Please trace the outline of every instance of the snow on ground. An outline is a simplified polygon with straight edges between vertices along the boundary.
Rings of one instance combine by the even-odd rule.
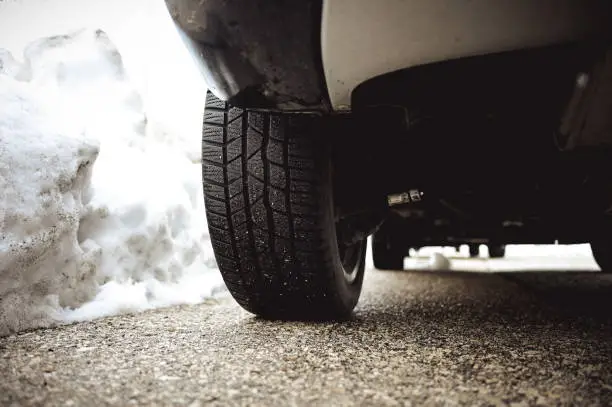
[[[121,55],[105,33],[98,30],[83,30],[72,34],[40,39],[28,44],[21,64],[8,51],[0,51],[0,229],[0,336],[20,330],[181,303],[197,303],[222,287],[210,246],[204,215],[199,166],[182,146],[150,134],[142,99],[127,77]]]
[[[450,247],[427,247],[417,251],[411,250],[411,256],[406,258],[404,262],[406,269],[417,270],[421,269],[467,271],[474,272],[517,272],[540,271],[598,271],[599,269],[593,257],[589,244],[581,244],[577,245],[508,245],[506,251],[506,256],[501,259],[489,259],[486,246],[481,246],[480,256],[470,260],[466,245],[459,253]]]

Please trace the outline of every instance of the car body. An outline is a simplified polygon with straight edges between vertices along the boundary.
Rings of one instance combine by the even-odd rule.
[[[212,242],[231,291],[244,307],[258,314],[273,314],[276,308],[292,314],[312,305],[312,291],[305,290],[299,305],[259,298],[264,291],[271,299],[292,296],[279,287],[266,287],[267,271],[302,280],[317,271],[299,262],[301,244],[311,238],[318,242],[321,234],[300,234],[303,225],[291,211],[295,207],[312,216],[316,229],[325,235],[316,247],[326,249],[314,257],[329,271],[330,286],[323,284],[321,298],[336,297],[341,299],[329,307],[353,308],[356,295],[341,294],[347,286],[335,279],[342,274],[349,285],[358,280],[347,270],[361,262],[364,239],[374,232],[374,261],[379,268],[401,268],[410,247],[488,243],[496,258],[502,256],[505,243],[595,242],[593,247],[609,247],[611,226],[607,213],[612,206],[612,174],[608,147],[612,144],[612,3],[606,0],[165,0],[183,39],[211,90],[204,128],[204,177]],[[297,136],[306,130],[326,159],[311,152],[312,146],[300,147],[299,154],[291,155]],[[246,240],[237,235],[234,213],[243,213],[246,220]],[[596,250],[602,269],[612,265],[607,249]],[[294,199],[317,197],[311,213]],[[291,189],[305,177],[312,186],[308,191]],[[240,197],[245,206],[232,206],[232,199]],[[252,287],[243,277],[253,271]],[[275,247],[258,247],[260,240]]]
[[[485,0],[384,0],[375,2],[368,0],[307,0],[299,2],[255,0],[251,1],[227,0],[166,0],[170,12],[212,91],[219,98],[229,100],[250,87],[258,87],[277,109],[325,109],[342,110],[351,108],[351,91],[365,80],[393,71],[446,60],[601,37],[609,26],[610,6],[603,0],[497,0],[493,2]]]

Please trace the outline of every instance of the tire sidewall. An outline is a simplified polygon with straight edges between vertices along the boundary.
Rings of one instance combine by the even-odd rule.
[[[322,209],[323,239],[328,250],[328,257],[327,262],[331,263],[329,270],[333,273],[332,280],[335,286],[334,292],[330,293],[333,297],[338,309],[345,310],[347,314],[351,312],[358,302],[362,288],[365,269],[366,242],[362,241],[357,267],[357,273],[354,280],[350,283],[346,278],[339,251],[334,212],[333,181],[331,159],[331,147],[328,143],[323,142],[318,143],[321,147],[322,151],[320,163],[320,172],[321,200],[320,204]]]

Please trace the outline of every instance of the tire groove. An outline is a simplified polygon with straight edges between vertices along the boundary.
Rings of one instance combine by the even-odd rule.
[[[266,209],[266,214],[268,230],[269,244],[269,254],[274,265],[278,279],[279,286],[286,284],[286,277],[282,272],[280,265],[280,261],[276,253],[275,247],[276,247],[275,227],[274,220],[270,198],[270,171],[268,161],[268,151],[272,121],[272,115],[266,115],[264,123],[264,130],[262,135],[263,139],[262,151],[262,155],[264,178],[264,197],[263,204]]]
[[[265,185],[265,175],[263,180],[258,176],[247,170],[247,175],[251,177],[255,180]],[[265,161],[264,164],[265,166]]]
[[[224,189],[224,190],[228,190],[227,186],[224,182],[220,182],[207,177],[208,178],[204,178],[204,183],[206,183],[220,187]],[[223,171],[224,181],[226,176],[227,171]],[[225,160],[225,154],[223,159]]]
[[[228,121],[227,124],[228,126],[239,119],[242,119],[242,117],[245,113],[244,112],[239,115]],[[239,138],[234,138],[228,141],[228,143],[230,143],[234,140],[238,139]]]
[[[285,130],[283,135],[285,139],[283,143],[283,157],[284,165],[283,170],[285,173],[285,204],[287,212],[286,215],[288,220],[290,241],[289,242],[290,251],[294,256],[296,251],[294,237],[295,239],[295,220],[291,208],[291,179],[289,169],[289,137],[291,136],[288,132],[289,126],[287,125],[288,117],[280,117],[281,125]],[[305,293],[305,283],[300,279],[301,292]],[[291,272],[297,272],[296,267],[291,267]],[[294,259],[294,264],[296,263]]]
[[[209,159],[203,158],[202,157],[202,162],[206,164],[207,165],[217,168],[225,169],[223,168],[225,168],[223,164]]]
[[[203,139],[203,144],[206,144],[217,147],[225,148],[227,146],[225,145],[230,144],[236,140],[240,139],[240,137],[235,137],[233,138],[228,140],[227,144],[225,142],[216,142],[211,140]]]
[[[275,213],[281,214],[282,215],[291,216],[292,219],[301,219],[310,220],[314,218],[312,215],[307,215],[293,214],[293,212],[290,213],[289,211],[286,212],[279,209],[274,208],[271,210]],[[289,200],[285,199],[285,204],[289,205],[293,203]],[[312,205],[313,210],[318,208],[316,205]]]
[[[249,176],[260,183],[264,184],[265,182],[265,180],[257,176],[250,172],[249,171],[248,176]],[[283,188],[270,184],[269,186],[271,190],[272,189],[285,193],[287,191],[286,190],[283,186]],[[287,177],[289,176],[288,174]]]
[[[228,180],[228,182],[227,186],[215,180],[213,180],[209,178],[203,178],[203,183],[205,184],[209,184],[224,188],[224,189],[228,189],[228,187],[234,184],[239,180],[241,179],[241,177],[230,180]],[[242,191],[230,196],[230,199],[233,198],[238,195]],[[220,202],[225,202],[223,199],[222,201],[220,197],[216,199]]]
[[[244,211],[244,208],[240,208],[230,212],[230,216],[233,216],[239,213]],[[209,209],[208,211],[213,214],[219,216],[225,217],[226,215],[225,213],[221,213],[214,211],[216,210]]]
[[[236,262],[236,259],[234,257],[222,254],[218,254],[219,257],[224,259],[227,260],[234,262]]]
[[[217,216],[224,217],[226,216],[226,213],[221,213],[211,209],[208,209],[208,211],[209,213]]]
[[[256,252],[256,247],[254,233],[254,223],[252,217],[252,205],[249,200],[248,179],[248,160],[245,153],[247,149],[248,138],[247,134],[249,118],[249,114],[247,110],[241,115],[242,121],[242,150],[243,154],[241,154],[242,160],[242,180],[243,184],[242,189],[244,204],[244,210],[246,214],[247,237],[249,248],[252,254]],[[263,281],[262,268],[258,256],[252,256],[256,274],[255,278],[257,282],[257,289],[260,294],[265,294],[265,289],[263,286]],[[259,202],[260,197],[258,197],[253,203]],[[260,308],[260,303],[255,305]]]
[[[221,128],[225,128],[225,126],[226,125],[213,122],[210,122],[205,120],[204,123],[205,125],[215,127]]]
[[[211,229],[219,231],[228,232],[229,232],[229,229],[225,229],[225,228],[214,225],[210,222],[208,222],[208,227]],[[227,215],[220,215],[217,213],[212,212],[214,211],[209,211],[209,213],[219,216],[221,216],[225,217]]]
[[[263,136],[265,129],[263,132],[255,127],[249,124],[248,127],[250,129],[256,133]],[[268,120],[268,118],[265,119]],[[265,124],[264,125],[265,127]]]
[[[251,159],[256,155],[261,152],[261,148],[258,148],[247,157],[247,161]]]
[[[207,195],[205,198],[210,200],[225,204],[226,201],[224,199],[216,197],[211,195]],[[204,183],[206,183],[206,180],[204,180]],[[223,216],[225,216],[224,214]]]
[[[230,204],[231,200],[229,189],[230,188],[224,187],[226,217],[228,224],[228,233],[231,240],[231,244],[232,250],[236,258],[234,261],[238,260],[238,264],[240,261],[240,253],[238,252],[236,235],[231,214],[231,208]],[[243,294],[247,291],[245,285],[245,281],[242,273],[238,273],[239,284],[242,289]],[[224,114],[223,139],[225,144],[227,138],[227,114]],[[224,166],[227,166],[227,149],[223,148],[223,158]],[[224,183],[227,184],[228,178],[228,172],[224,167],[223,174]],[[224,110],[227,110],[227,104],[224,104]]]

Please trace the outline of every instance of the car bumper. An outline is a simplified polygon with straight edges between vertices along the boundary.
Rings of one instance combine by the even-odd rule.
[[[399,70],[467,57],[583,41],[600,40],[610,36],[612,11],[612,1],[607,0],[324,0],[322,23],[322,56],[331,103],[336,110],[351,109],[351,92],[363,82],[375,77]]]

